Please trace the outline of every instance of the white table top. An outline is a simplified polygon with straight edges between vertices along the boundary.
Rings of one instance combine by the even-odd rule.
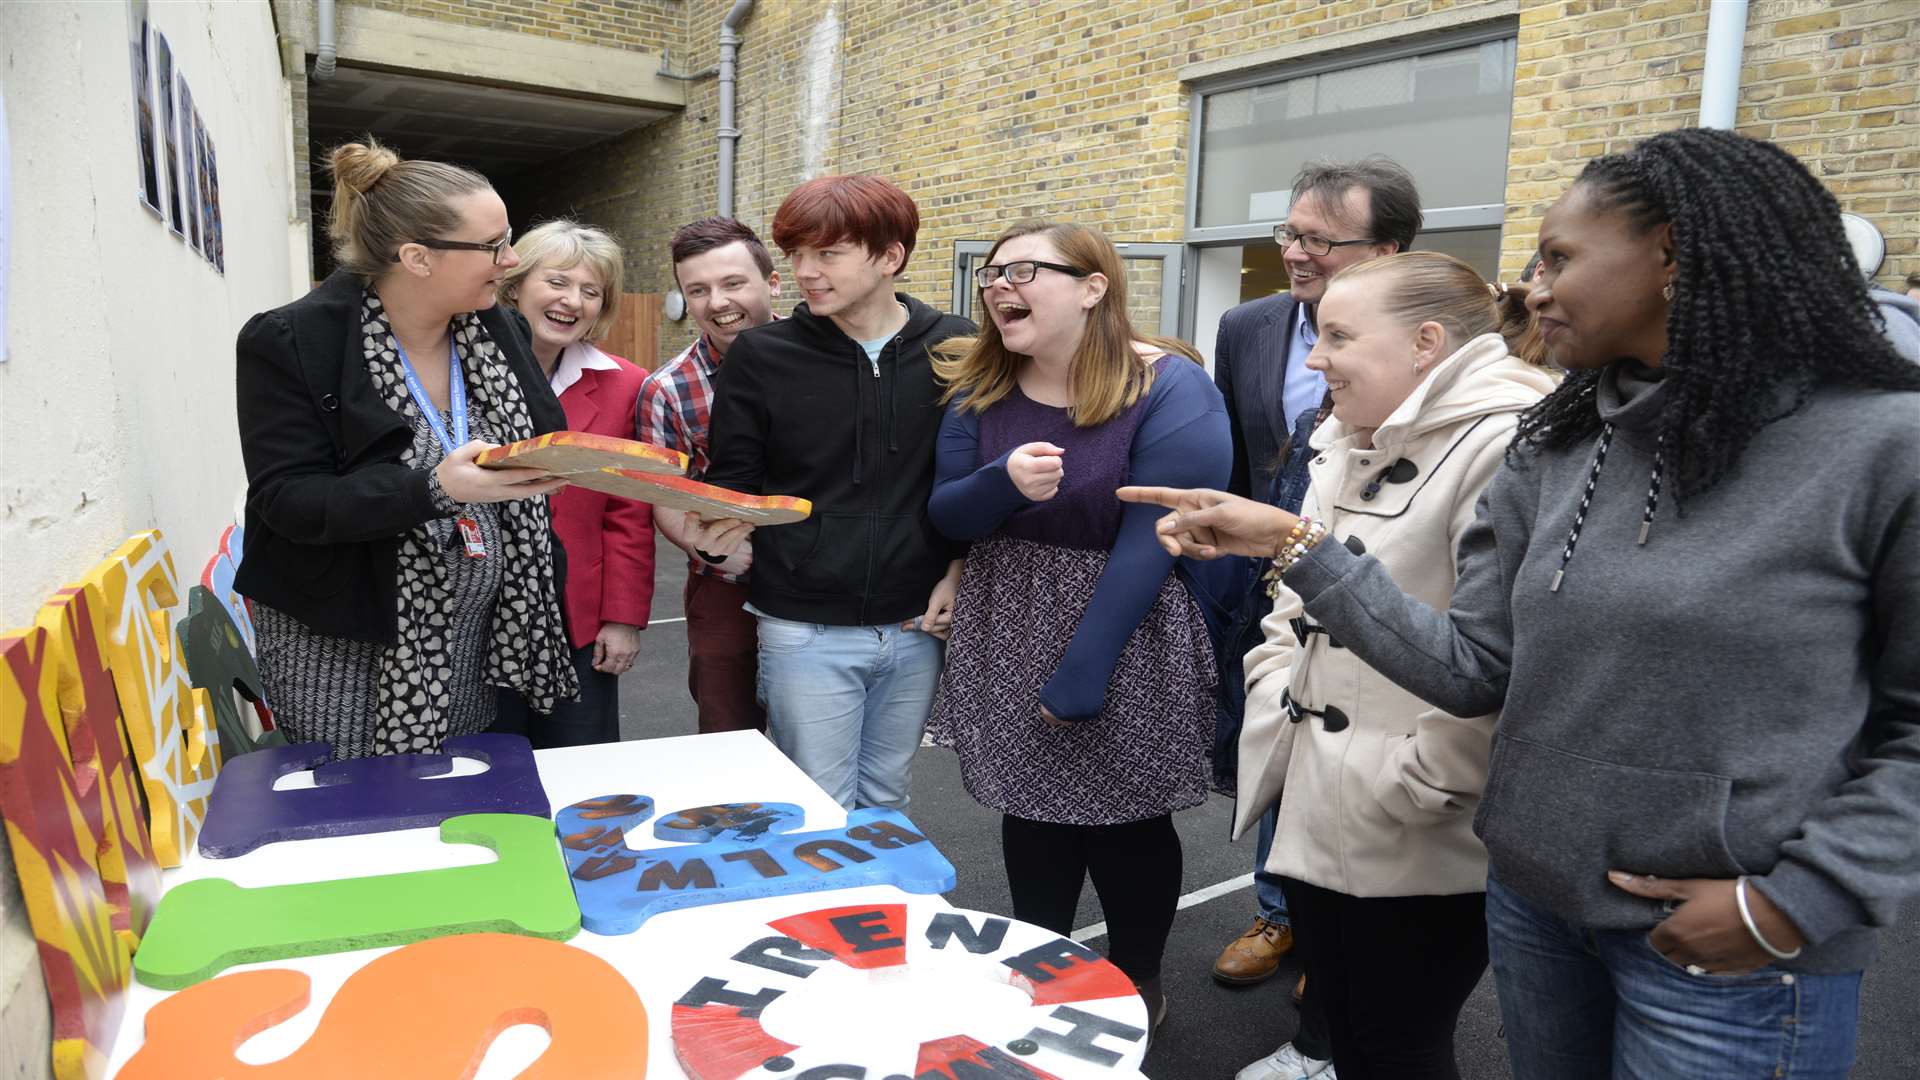
[[[627,792],[650,796],[660,817],[683,808],[730,802],[789,802],[803,807],[805,832],[844,825],[846,812],[757,732],[738,732],[615,743],[535,752],[542,780],[554,811],[589,797]],[[946,905],[938,896],[912,896],[889,885],[745,901],[662,913],[627,936],[600,936],[584,929],[568,943],[607,959],[638,988],[649,1015],[649,1078],[683,1078],[671,1048],[670,1004],[712,967],[715,958],[701,942],[734,942],[740,926],[822,907],[874,902]],[[164,889],[201,877],[220,877],[250,887],[478,864],[492,856],[474,845],[441,845],[433,827],[384,833],[275,843],[231,859],[205,859],[192,852],[181,866],[163,873]],[[358,951],[229,968],[284,968],[305,972],[312,980],[312,1003],[301,1013],[247,1041],[238,1056],[246,1063],[263,1064],[287,1055],[311,1035],[326,1005],[348,976],[385,950]],[[513,1077],[539,1056],[549,1041],[544,1031],[525,1025],[508,1029],[493,1044],[475,1080]],[[134,982],[128,991],[125,1014],[110,1059],[110,1075],[117,1072],[143,1043],[145,1013],[169,994]],[[283,778],[279,787],[311,786],[311,772]],[[482,771],[478,762],[461,760],[455,775]],[[657,846],[644,826],[633,845]]]

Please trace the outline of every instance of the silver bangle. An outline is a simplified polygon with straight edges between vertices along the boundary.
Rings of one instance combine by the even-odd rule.
[[[1736,880],[1736,902],[1743,923],[1753,939],[1762,949],[1777,960],[1787,961],[1797,958],[1803,950],[1804,946],[1795,949],[1791,952],[1783,952],[1775,947],[1763,936],[1751,914],[1746,891],[1748,879],[1746,875],[1739,875]]]

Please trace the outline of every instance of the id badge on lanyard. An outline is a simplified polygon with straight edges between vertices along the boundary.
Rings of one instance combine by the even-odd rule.
[[[451,337],[449,343],[449,410],[453,423],[453,431],[449,433],[435,406],[422,385],[403,347],[395,336],[393,340],[403,365],[405,381],[417,407],[425,417],[434,435],[448,456],[469,440],[468,412],[462,367],[457,347]],[[486,557],[484,537],[477,521],[471,515],[461,514],[454,520],[467,557],[477,559]]]

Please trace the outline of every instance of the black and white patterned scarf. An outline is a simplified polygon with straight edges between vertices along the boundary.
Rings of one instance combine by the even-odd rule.
[[[555,581],[548,501],[543,497],[497,503],[502,544],[485,557],[501,560],[498,591],[485,670],[487,683],[519,691],[534,710],[550,712],[558,700],[575,700],[580,692]],[[446,634],[453,599],[435,565],[438,545],[425,522],[403,535],[397,557],[398,645],[383,651],[378,678],[376,753],[437,752],[448,733],[446,687],[451,679]],[[463,313],[453,319],[452,332],[462,358],[469,413],[475,424],[515,442],[536,435],[520,386],[477,315]],[[404,369],[381,301],[369,290],[362,304],[363,354],[374,383],[387,405],[414,424],[424,421],[405,381]],[[415,448],[410,444],[401,456],[402,464],[414,465]]]

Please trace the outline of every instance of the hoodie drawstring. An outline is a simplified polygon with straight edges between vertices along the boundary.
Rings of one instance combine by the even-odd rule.
[[[1614,428],[1611,423],[1604,423],[1586,485],[1558,567],[1550,582],[1549,592],[1557,592],[1572,558],[1613,438]],[[1638,546],[1646,543],[1658,504],[1664,465],[1664,434],[1656,443],[1648,494],[1637,538]]]
[[[1664,463],[1664,433],[1656,440],[1655,455],[1651,470],[1649,491],[1641,525],[1637,539],[1637,544],[1642,545],[1646,544],[1659,499]]]

